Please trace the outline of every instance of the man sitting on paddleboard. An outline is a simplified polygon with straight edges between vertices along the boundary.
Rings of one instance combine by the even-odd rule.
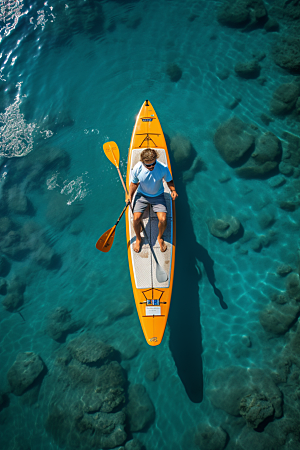
[[[140,155],[140,160],[133,168],[131,172],[128,200],[130,203],[137,189],[137,191],[133,208],[133,225],[136,236],[136,241],[133,247],[134,251],[138,253],[141,248],[141,217],[147,206],[151,205],[158,218],[158,229],[159,231],[157,239],[162,252],[166,251],[167,247],[162,236],[167,226],[167,208],[164,194],[163,179],[165,180],[171,192],[172,201],[178,197],[171,174],[167,166],[161,163],[157,160],[159,155],[154,149],[149,148],[142,151]]]

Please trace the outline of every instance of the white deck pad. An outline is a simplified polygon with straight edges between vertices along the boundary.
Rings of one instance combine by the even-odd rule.
[[[130,243],[132,261],[135,279],[136,287],[140,289],[157,288],[169,288],[171,272],[173,235],[173,219],[172,202],[169,188],[164,181],[164,193],[167,205],[167,227],[164,233],[164,239],[167,246],[166,252],[161,252],[157,239],[158,233],[158,221],[157,216],[150,206],[150,218],[149,215],[149,208],[147,208],[143,215],[143,224],[155,255],[159,263],[168,276],[168,280],[163,283],[159,283],[156,278],[156,263],[148,242],[144,235],[144,232],[141,233],[142,238],[142,245],[141,250],[138,254],[132,249],[136,239],[132,223],[133,219],[132,213],[129,207],[127,211],[130,223]],[[140,153],[143,149],[132,149],[131,168],[140,160]],[[159,154],[158,160],[164,164],[167,164],[166,154],[164,149],[155,149]]]
[[[159,306],[146,306],[146,316],[161,315],[161,307]]]

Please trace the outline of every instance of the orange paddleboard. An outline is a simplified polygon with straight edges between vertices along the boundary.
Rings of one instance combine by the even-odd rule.
[[[143,223],[145,231],[141,233],[143,239],[140,253],[134,252],[133,247],[136,238],[132,223],[133,219],[131,208],[126,209],[126,231],[129,265],[132,286],[138,315],[147,343],[152,346],[160,345],[163,337],[167,321],[171,299],[174,274],[175,258],[175,233],[176,229],[175,210],[175,205],[171,198],[170,191],[164,180],[164,193],[167,205],[167,228],[164,234],[164,239],[167,245],[167,251],[162,253],[157,241],[158,231],[158,219],[151,207],[143,213]],[[166,141],[156,113],[150,102],[146,100],[142,106],[136,119],[131,140],[128,157],[126,184],[128,191],[130,182],[130,173],[135,164],[140,161],[140,152],[146,148],[154,148],[159,154],[158,160],[167,166],[172,174]],[[166,282],[157,278],[157,263],[167,276]]]

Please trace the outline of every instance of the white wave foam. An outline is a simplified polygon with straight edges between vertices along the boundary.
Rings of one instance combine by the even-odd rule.
[[[66,179],[63,182],[61,186],[58,181],[59,173],[54,173],[47,181],[47,187],[50,191],[56,188],[56,187],[60,188],[60,194],[69,196],[67,204],[70,205],[77,200],[82,201],[88,194],[88,182],[84,181],[83,176],[88,174],[88,172],[84,172],[81,176],[76,177],[75,179],[70,181]]]
[[[4,113],[0,113],[0,156],[4,156],[9,158],[16,157],[21,157],[31,152],[33,148],[33,132],[37,124],[31,123],[27,124],[24,118],[24,116],[20,111],[20,106],[21,102],[18,94],[14,102],[6,108]]]
[[[9,35],[12,30],[16,27],[21,16],[28,13],[28,11],[23,11],[24,3],[23,5],[23,0],[0,0],[0,23],[3,22],[4,26],[0,28],[0,43],[4,37]]]

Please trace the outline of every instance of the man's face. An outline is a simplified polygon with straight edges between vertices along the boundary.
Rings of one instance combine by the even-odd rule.
[[[154,159],[150,161],[147,161],[143,163],[146,168],[150,171],[153,171],[156,163],[156,159]]]

